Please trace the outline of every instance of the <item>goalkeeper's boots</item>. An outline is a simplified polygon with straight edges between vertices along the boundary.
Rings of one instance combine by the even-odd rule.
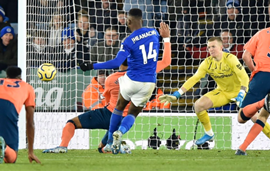
[[[238,149],[235,153],[235,155],[245,155],[246,156],[248,154],[240,149]]]
[[[6,145],[5,142],[4,138],[1,136],[0,137],[0,164],[4,162],[5,152]]]
[[[122,135],[121,131],[118,130],[114,132],[113,135],[112,151],[113,154],[118,154],[121,148],[121,141]]]
[[[120,153],[123,154],[131,154],[131,150],[129,145],[124,141],[122,141],[121,144]]]
[[[200,139],[195,142],[196,145],[201,145],[205,143],[207,141],[212,141],[214,137],[214,136],[215,135],[211,136],[207,134],[204,134],[204,136],[200,138]]]
[[[101,153],[112,153],[111,146],[111,144],[105,144],[107,145],[103,147],[101,151],[103,152]]]
[[[67,147],[59,146],[54,148],[44,150],[43,153],[67,153],[68,149],[67,151]]]

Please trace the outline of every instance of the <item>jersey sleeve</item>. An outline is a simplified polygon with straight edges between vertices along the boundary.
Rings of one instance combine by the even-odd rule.
[[[257,32],[244,46],[244,49],[251,53],[253,57],[254,55],[255,57],[255,53],[257,49],[257,45],[259,40],[259,36],[261,31]]]
[[[162,60],[157,62],[156,74],[157,73],[158,73],[165,68],[171,64],[171,43],[169,42],[164,42],[164,48]]]
[[[31,106],[35,107],[35,95],[34,88],[30,85],[28,83],[27,87],[28,85],[28,96],[24,104],[26,107]]]
[[[229,54],[231,55],[227,58],[229,58],[228,60],[231,66],[232,70],[236,75],[240,81],[241,82],[241,86],[243,86],[247,88],[249,83],[249,78],[244,68],[240,62],[235,55]]]
[[[121,45],[120,49],[117,54],[115,58],[111,60],[105,62],[99,63],[97,63],[93,64],[94,69],[114,69],[119,67],[125,60],[130,54],[130,50],[128,46],[127,45],[127,38]]]
[[[198,69],[195,74],[184,83],[182,87],[183,87],[187,90],[188,90],[194,86],[201,78],[204,78],[207,72],[207,62],[205,59],[200,65]]]

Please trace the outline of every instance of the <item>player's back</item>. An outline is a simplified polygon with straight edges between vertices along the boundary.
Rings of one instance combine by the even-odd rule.
[[[255,67],[256,72],[259,71],[266,71],[270,72],[270,49],[269,51],[270,43],[268,39],[269,37],[270,39],[270,27],[268,28],[266,28],[258,32],[245,44],[244,49],[251,53],[254,57],[254,61],[256,64],[256,69]]]
[[[141,28],[139,29],[134,31],[130,36],[126,38],[124,42],[123,41],[124,50],[128,50],[130,52],[130,56],[128,56],[128,69],[127,74],[131,80],[135,81],[146,82],[156,82],[156,67],[158,59],[159,49],[159,36],[158,31],[152,28]]]
[[[18,79],[12,79],[7,78],[3,79],[0,79],[0,99],[8,100],[9,101],[14,104],[15,108],[19,115],[21,109],[24,103],[27,106],[35,106],[35,96],[33,87],[27,83],[22,80]]]

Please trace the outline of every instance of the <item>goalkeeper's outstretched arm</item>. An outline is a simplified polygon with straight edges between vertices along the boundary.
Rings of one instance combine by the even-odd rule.
[[[166,105],[171,102],[173,102],[180,98],[183,94],[195,85],[201,78],[205,77],[206,73],[206,67],[207,67],[205,62],[202,62],[202,63],[199,67],[196,73],[184,83],[182,87],[177,91],[176,91],[172,94],[163,95],[159,97],[159,101],[160,99],[161,103],[166,103],[163,105]]]

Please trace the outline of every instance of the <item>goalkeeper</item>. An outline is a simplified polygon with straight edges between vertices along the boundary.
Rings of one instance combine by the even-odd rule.
[[[203,137],[196,141],[196,145],[201,145],[210,140],[214,139],[214,134],[211,125],[210,119],[207,112],[207,109],[212,108],[224,106],[232,101],[232,99],[236,100],[237,104],[241,105],[246,91],[248,86],[249,78],[244,68],[239,61],[235,55],[229,53],[223,52],[222,40],[218,37],[213,37],[208,40],[207,48],[211,56],[207,57],[200,65],[196,73],[184,83],[182,87],[171,95],[164,95],[159,98],[163,103],[169,103],[175,101],[180,98],[183,94],[195,85],[200,79],[205,77],[206,74],[208,74],[214,79],[218,86],[214,90],[209,92],[196,101],[194,106],[196,114],[205,129],[205,133]]]

